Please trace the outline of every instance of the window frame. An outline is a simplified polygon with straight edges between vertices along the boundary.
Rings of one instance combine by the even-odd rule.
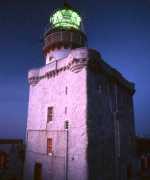
[[[54,107],[52,106],[48,106],[47,109],[47,123],[49,123],[53,121],[54,113]]]
[[[47,154],[51,156],[53,153],[53,139],[50,137],[48,137],[47,140]]]

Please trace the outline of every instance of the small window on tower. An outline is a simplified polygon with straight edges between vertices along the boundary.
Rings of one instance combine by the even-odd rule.
[[[47,123],[52,121],[53,119],[53,107],[48,107],[47,116]]]
[[[47,141],[47,153],[48,155],[52,155],[52,138],[48,138]]]
[[[102,92],[102,85],[100,83],[98,86],[98,93],[101,94]]]
[[[49,58],[49,62],[53,60],[53,57],[51,55]]]

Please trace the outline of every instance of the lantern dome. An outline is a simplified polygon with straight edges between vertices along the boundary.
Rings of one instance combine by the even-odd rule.
[[[71,9],[64,7],[65,8],[56,11],[50,18],[50,22],[52,26],[52,28],[56,28],[71,29],[75,29],[79,30],[81,25],[81,18],[79,14],[75,11]]]

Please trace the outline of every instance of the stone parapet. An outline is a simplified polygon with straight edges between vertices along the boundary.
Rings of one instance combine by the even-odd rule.
[[[54,61],[48,64],[41,68],[35,69],[30,70],[28,74],[29,85],[30,84],[34,85],[36,84],[42,79],[47,77],[48,78],[52,77],[58,74],[58,73],[66,70],[69,69],[76,72],[78,69],[78,71],[82,69],[88,63],[86,63],[88,59],[88,49],[86,48],[79,48],[75,50],[72,50],[68,57]],[[79,65],[75,68],[72,67],[76,64],[78,64]]]
[[[132,94],[134,94],[135,90],[134,85],[132,82],[130,82],[124,78],[122,74],[114,68],[113,68],[102,59],[100,53],[95,50],[86,48],[78,48],[76,49],[71,51],[69,55],[65,58],[54,61],[48,64],[43,67],[38,69],[34,69],[29,71],[28,76],[29,84],[34,85],[36,85],[40,80],[44,78],[48,78],[53,77],[66,70],[69,70],[76,73],[81,71],[83,68],[88,66],[88,68],[92,71],[96,73],[100,73],[101,72],[105,74],[112,80],[117,82],[128,89],[131,93]]]

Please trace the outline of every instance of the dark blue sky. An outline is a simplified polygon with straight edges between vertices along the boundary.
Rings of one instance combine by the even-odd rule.
[[[128,80],[133,81],[136,85],[136,94],[134,95],[135,113],[135,118],[136,130],[138,134],[150,134],[150,94],[150,40],[150,0],[88,0],[84,1],[70,0],[71,4],[80,10],[84,20],[85,31],[86,31],[89,43],[89,47],[97,49],[101,53],[104,60],[111,65],[119,70]],[[58,0],[40,0],[36,1],[30,0],[1,0],[0,3],[0,137],[24,137],[27,117],[28,95],[27,73],[29,69],[44,65],[44,60],[42,52],[42,45],[41,40],[45,28],[49,20],[49,16],[55,8],[61,7],[64,1]]]

